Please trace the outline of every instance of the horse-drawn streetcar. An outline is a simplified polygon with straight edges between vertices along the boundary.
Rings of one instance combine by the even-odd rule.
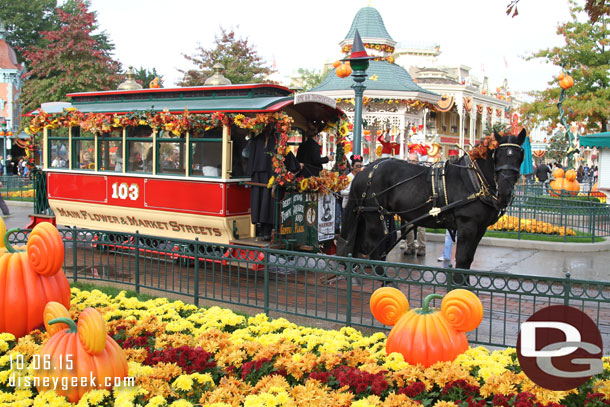
[[[32,134],[44,131],[44,149],[43,166],[47,179],[48,201],[58,224],[111,232],[123,232],[200,241],[223,245],[254,237],[255,229],[251,222],[250,192],[253,187],[267,188],[267,185],[252,185],[246,172],[248,139],[269,128],[275,134],[274,149],[269,153],[274,176],[268,188],[293,189],[293,193],[321,191],[325,180],[308,183],[319,187],[308,190],[297,174],[287,170],[284,161],[290,150],[289,141],[296,143],[309,127],[338,133],[344,115],[329,98],[295,95],[289,88],[268,84],[235,85],[105,91],[69,94],[72,106],[57,113],[47,113],[42,110],[32,120],[29,129]],[[278,224],[277,230],[288,236],[296,232]]]

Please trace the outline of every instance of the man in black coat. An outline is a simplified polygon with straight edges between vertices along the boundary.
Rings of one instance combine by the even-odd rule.
[[[535,171],[535,174],[539,181],[543,183],[548,179],[549,174],[551,174],[551,172],[548,166],[543,162],[541,162],[537,167]]]
[[[319,143],[320,139],[320,135],[316,132],[314,133],[309,133],[306,141],[299,147],[296,158],[301,163],[305,165],[301,172],[304,177],[318,176],[323,167],[321,165],[329,162],[329,157],[321,157],[322,149]],[[332,158],[333,153],[331,153]]]
[[[268,182],[274,174],[272,162],[272,156],[276,149],[277,141],[276,134],[272,126],[267,126],[260,134],[251,139],[246,148],[248,160],[247,167],[247,175],[251,177],[251,181],[263,185],[257,186],[252,186],[250,194],[251,216],[251,223],[260,225],[257,235],[258,240],[270,241],[275,218],[275,202],[271,194],[271,189],[267,187]],[[284,163],[288,171],[297,172],[300,167],[293,154],[289,153],[286,157]]]

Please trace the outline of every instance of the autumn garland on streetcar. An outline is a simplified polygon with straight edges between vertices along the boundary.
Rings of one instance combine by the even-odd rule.
[[[114,113],[83,113],[74,108],[68,108],[60,113],[47,113],[41,110],[37,116],[33,117],[26,129],[27,133],[34,136],[45,129],[79,127],[88,132],[100,134],[110,133],[113,129],[140,126],[150,126],[153,131],[165,130],[177,137],[185,133],[200,130],[209,130],[215,127],[234,124],[240,128],[259,133],[269,124],[273,123],[279,136],[276,151],[272,158],[275,175],[270,181],[269,188],[275,185],[283,187],[290,191],[309,192],[339,192],[347,186],[349,182],[344,172],[346,168],[346,159],[344,154],[338,154],[335,166],[336,171],[324,171],[317,177],[298,177],[287,169],[284,163],[286,155],[291,151],[288,142],[291,129],[292,118],[282,112],[268,113],[259,113],[252,117],[239,114],[217,112],[209,114],[191,113],[187,109],[181,114],[173,114],[166,110],[160,112],[148,111],[144,112]],[[342,153],[349,126],[346,118],[342,117],[338,123],[328,123],[322,132],[336,132],[337,145]]]

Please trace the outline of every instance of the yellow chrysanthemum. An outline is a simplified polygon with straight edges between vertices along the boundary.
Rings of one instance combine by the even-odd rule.
[[[271,189],[273,186],[275,181],[275,177],[273,175],[269,180],[267,186],[267,188]]]

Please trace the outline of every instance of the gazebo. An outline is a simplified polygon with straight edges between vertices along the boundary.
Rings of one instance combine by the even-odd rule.
[[[400,155],[404,158],[405,145],[413,133],[423,129],[426,112],[432,110],[434,105],[440,100],[440,95],[422,88],[414,82],[407,70],[394,62],[393,54],[396,43],[388,33],[379,12],[374,7],[364,7],[358,11],[346,36],[339,44],[343,54],[350,55],[356,29],[360,33],[368,55],[378,57],[371,61],[367,71],[368,77],[364,83],[366,87],[363,100],[363,115],[364,127],[373,135],[383,128],[389,129],[393,139],[401,145]],[[326,76],[320,85],[310,91],[336,99],[338,107],[342,109],[353,123],[354,117],[354,92],[351,86],[354,82],[351,77],[339,78],[333,69]],[[371,142],[370,147],[375,146],[375,137],[368,136],[365,129],[365,139]],[[370,154],[374,160],[374,149],[370,148]]]

